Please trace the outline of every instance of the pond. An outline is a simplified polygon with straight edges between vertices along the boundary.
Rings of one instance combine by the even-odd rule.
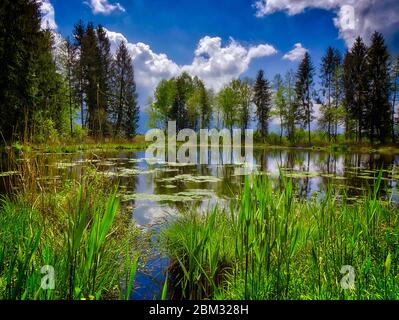
[[[38,154],[46,164],[44,172],[40,173],[40,179],[49,184],[64,179],[78,178],[84,175],[101,175],[110,180],[119,183],[122,202],[131,209],[132,218],[143,231],[150,234],[153,241],[157,241],[157,232],[180,211],[191,209],[205,210],[216,203],[222,206],[232,197],[236,195],[248,173],[248,169],[241,165],[184,165],[176,163],[150,164],[144,159],[144,152],[111,152],[93,151],[88,153],[66,154]],[[254,154],[256,163],[253,174],[263,174],[277,180],[280,171],[294,180],[296,195],[303,198],[318,197],[330,186],[335,189],[344,189],[349,200],[355,201],[364,191],[374,186],[379,170],[382,170],[381,195],[384,199],[398,201],[399,156],[373,153],[357,154],[352,153],[340,154],[304,150],[282,149],[255,149]],[[169,259],[154,249],[146,263],[146,267],[138,272],[131,299],[153,299],[161,294]],[[0,175],[0,193],[5,193],[10,187],[10,177],[19,173],[8,170],[3,163]]]

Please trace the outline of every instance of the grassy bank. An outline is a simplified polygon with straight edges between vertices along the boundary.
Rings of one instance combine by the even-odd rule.
[[[281,136],[275,133],[270,133],[265,137],[260,137],[259,134],[255,133],[254,140],[254,146],[258,148],[287,149],[299,149],[332,152],[332,153],[337,152],[343,153],[347,152],[368,153],[377,153],[395,154],[399,153],[399,144],[394,142],[384,143],[373,142],[365,138],[360,142],[348,139],[342,134],[337,135],[337,137],[332,137],[329,139],[325,132],[316,130],[311,132],[311,142],[309,143],[307,132],[299,129],[291,141],[285,136]]]
[[[19,151],[30,152],[32,151],[48,153],[73,153],[85,151],[94,151],[98,150],[103,151],[116,151],[114,150],[140,151],[144,150],[148,147],[149,143],[145,142],[144,136],[138,136],[131,140],[121,139],[102,139],[100,142],[93,139],[86,138],[81,140],[73,140],[67,139],[51,143],[52,142],[42,143],[36,143],[29,141],[7,143],[7,145],[0,145],[0,151],[5,152],[12,150],[19,152]]]
[[[365,139],[362,143],[346,140],[344,135],[338,135],[336,139],[334,137],[329,141],[324,132],[314,131],[311,134],[312,138],[309,144],[307,135],[300,131],[295,137],[294,141],[289,141],[286,136],[281,137],[277,134],[271,133],[262,138],[256,132],[254,138],[254,148],[279,149],[296,149],[344,153],[348,152],[369,153],[399,154],[399,143],[394,143],[379,144],[373,143]],[[0,145],[0,152],[9,150],[29,152],[33,151],[37,152],[52,153],[73,153],[89,151],[115,151],[119,150],[132,151],[144,151],[153,142],[146,142],[144,136],[138,136],[131,140],[121,139],[103,139],[100,141],[90,138],[85,138],[80,140],[66,139],[51,143],[16,142],[5,145]],[[184,143],[177,142],[178,147]]]
[[[329,191],[322,199],[302,200],[295,198],[292,182],[281,177],[279,187],[273,186],[271,181],[264,177],[259,177],[250,182],[247,178],[244,189],[228,211],[216,208],[206,213],[191,212],[180,216],[163,234],[163,243],[174,262],[171,271],[180,295],[184,298],[197,299],[211,298],[216,299],[398,299],[398,260],[399,248],[398,207],[378,199],[378,187],[368,193],[358,202],[350,203],[345,199],[345,194]],[[346,265],[352,266],[355,273],[354,288],[345,290],[340,286],[344,275],[340,271]]]

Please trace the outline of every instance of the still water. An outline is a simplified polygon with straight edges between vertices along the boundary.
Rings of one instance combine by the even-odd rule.
[[[113,182],[118,182],[123,203],[131,210],[132,219],[156,244],[158,231],[180,211],[196,209],[203,210],[216,204],[223,206],[238,192],[248,172],[248,168],[238,165],[182,165],[177,163],[149,164],[144,158],[144,152],[109,152],[95,151],[88,153],[64,154],[38,154],[46,164],[44,171],[40,173],[42,182],[50,184],[67,179],[78,179],[85,175],[101,175]],[[372,153],[361,154],[357,153],[335,154],[324,152],[297,150],[269,150],[259,149],[254,151],[256,165],[253,174],[263,174],[277,180],[280,171],[293,179],[297,197],[303,198],[320,197],[329,186],[335,189],[344,189],[349,200],[355,201],[365,190],[373,188],[379,170],[382,170],[382,197],[399,203],[397,183],[399,179],[399,155],[391,155]],[[132,299],[153,299],[161,294],[169,259],[153,248],[146,262],[146,267],[138,272]],[[9,188],[9,176],[18,173],[8,172],[4,163],[0,169],[0,193],[5,193]]]

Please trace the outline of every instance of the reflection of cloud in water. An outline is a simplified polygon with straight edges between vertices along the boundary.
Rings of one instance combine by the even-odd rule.
[[[174,209],[166,205],[161,205],[154,201],[147,201],[143,204],[140,204],[134,207],[133,212],[133,216],[137,224],[142,227],[146,226],[150,226],[161,222],[171,216],[176,215],[177,211]]]
[[[141,227],[150,227],[154,225],[163,223],[172,217],[178,215],[178,209],[172,207],[167,204],[161,204],[156,201],[151,201],[139,200],[133,209],[133,216],[137,224]],[[226,210],[228,207],[228,203],[227,199],[223,199],[213,196],[198,202],[198,207],[197,205],[191,209],[197,210],[201,212],[205,212],[210,209],[214,208],[216,205],[221,209],[225,208]]]

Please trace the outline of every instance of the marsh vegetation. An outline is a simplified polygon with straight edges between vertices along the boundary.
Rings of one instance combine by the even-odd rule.
[[[283,299],[341,299],[396,298],[396,282],[398,234],[397,225],[397,178],[399,174],[396,156],[384,154],[333,154],[322,151],[275,150],[255,149],[256,170],[252,172],[240,165],[192,165],[147,163],[143,151],[99,150],[95,152],[58,153],[27,152],[22,155],[14,152],[3,156],[1,183],[3,196],[1,208],[1,296],[5,299],[101,299],[122,298],[147,299],[160,298],[168,275],[168,298]],[[356,290],[343,290],[339,284],[343,276],[340,272],[342,265],[354,266],[356,274]],[[41,268],[47,265],[54,266],[56,290],[41,290]]]

